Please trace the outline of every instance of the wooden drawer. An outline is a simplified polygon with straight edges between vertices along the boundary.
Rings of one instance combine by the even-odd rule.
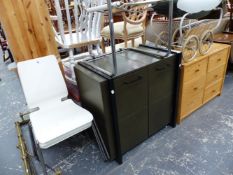
[[[197,94],[203,91],[204,91],[205,81],[205,77],[200,77],[202,78],[196,78],[195,80],[185,83],[184,82],[182,96],[185,97],[189,98],[196,95]]]
[[[219,94],[221,90],[222,84],[223,79],[221,79],[212,85],[206,88],[204,94],[204,103],[205,103],[211,99]]]
[[[189,82],[184,84],[183,89],[181,96],[180,113],[180,115],[181,119],[185,117],[196,109],[202,105],[203,96],[205,83],[205,77],[201,77],[203,78],[198,78],[193,81]]]
[[[184,66],[184,72],[183,72],[184,74],[183,81],[186,82],[201,76],[206,74],[207,64],[208,59],[206,59],[208,58],[204,59],[194,64],[188,66]]]
[[[203,92],[205,92],[204,91],[200,92],[191,97],[187,96],[183,98],[180,111],[180,120],[184,119],[186,117],[192,112],[198,108],[202,105],[203,96]]]
[[[216,69],[215,69],[207,74],[206,87],[207,87],[216,81],[221,80],[219,79],[223,79],[225,71],[225,65],[224,65],[220,67]]]
[[[225,65],[226,63],[226,62],[228,55],[228,49],[224,49],[224,50],[218,52],[210,56],[209,57],[208,72],[209,72],[222,65]]]

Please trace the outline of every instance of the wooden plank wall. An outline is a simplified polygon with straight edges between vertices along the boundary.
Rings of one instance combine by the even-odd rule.
[[[56,55],[59,59],[59,54],[57,49],[57,45],[54,38],[54,34],[51,27],[52,25],[49,16],[48,8],[44,0],[0,0],[0,21],[2,24],[6,34],[8,42],[16,62],[35,58],[52,54]]]

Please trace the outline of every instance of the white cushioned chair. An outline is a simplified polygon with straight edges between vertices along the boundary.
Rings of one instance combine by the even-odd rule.
[[[43,169],[43,173],[47,174],[46,168],[41,150],[48,148],[82,131],[92,127],[98,143],[102,151],[107,151],[103,143],[97,127],[94,122],[92,114],[88,111],[81,107],[75,104],[72,100],[67,98],[68,94],[65,82],[63,76],[61,72],[56,58],[52,55],[44,57],[25,61],[17,63],[18,72],[21,83],[28,107],[31,112],[29,117],[34,140],[34,152],[38,157],[41,163]]]

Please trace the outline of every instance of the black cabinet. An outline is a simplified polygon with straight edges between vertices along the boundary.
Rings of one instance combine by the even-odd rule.
[[[117,59],[117,70],[115,75],[110,75],[113,70],[113,65],[111,55],[107,55],[94,59],[82,62],[75,66],[75,72],[80,92],[80,96],[83,107],[87,109],[93,114],[102,135],[112,160],[116,158],[120,161],[122,154],[131,149],[170,123],[174,123],[178,74],[178,68],[180,60],[180,54],[174,52],[168,56],[166,51],[145,46],[141,46],[137,49],[127,49],[116,53]]]

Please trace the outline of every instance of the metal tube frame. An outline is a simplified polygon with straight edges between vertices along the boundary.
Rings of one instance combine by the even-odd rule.
[[[92,125],[92,129],[96,139],[98,145],[102,156],[103,156],[105,161],[109,160],[110,158],[109,154],[107,150],[101,135],[98,128],[96,123],[94,119],[93,118]]]
[[[23,120],[23,122],[16,122],[16,126],[18,134],[18,138],[22,140],[23,139],[22,134],[20,127],[21,125],[25,125],[28,124],[29,130],[29,135],[32,146],[33,155],[29,155],[27,152],[27,149],[25,143],[21,143],[23,141],[20,141],[20,145],[24,144],[24,148],[20,148],[20,149],[22,153],[22,157],[24,161],[25,169],[27,175],[31,175],[33,174],[29,164],[27,160],[26,159],[30,157],[33,157],[37,159],[35,160],[38,160],[42,168],[43,174],[46,175],[48,174],[47,169],[48,168],[55,172],[56,175],[60,175],[61,173],[59,170],[55,170],[46,164],[44,159],[43,154],[38,142],[36,140],[33,134],[33,132],[31,124],[29,120]],[[109,160],[110,157],[108,152],[101,135],[95,120],[93,120],[91,128],[92,128],[93,132],[100,150],[101,154],[104,158],[105,161]]]
[[[171,54],[172,43],[172,39],[173,31],[172,33],[173,27],[173,0],[170,0],[169,3],[169,22],[168,31],[169,35],[168,50],[168,54]]]
[[[115,86],[113,81],[111,77],[109,80],[108,78],[109,88],[109,92],[111,103],[112,112],[113,118],[113,123],[115,136],[115,140],[117,156],[116,161],[120,164],[122,164],[123,160],[120,140],[120,136],[117,112],[116,106],[115,87]],[[117,73],[116,51],[115,45],[114,28],[114,24],[113,26],[114,20],[113,22],[112,5],[111,0],[107,0],[108,10],[109,14],[109,18],[110,36],[110,43],[112,52],[113,66],[113,70],[112,77],[116,75]],[[173,17],[173,0],[169,0],[169,28],[168,26],[169,34],[168,53],[169,56],[171,54],[172,42],[172,37]]]
[[[113,70],[113,76],[116,75],[117,71],[116,53],[114,52],[116,52],[115,43],[114,31],[114,27],[113,22],[114,24],[112,10],[112,5],[111,0],[107,0],[108,9],[109,15],[109,19],[110,35],[110,43],[112,52],[113,64],[114,69]]]

